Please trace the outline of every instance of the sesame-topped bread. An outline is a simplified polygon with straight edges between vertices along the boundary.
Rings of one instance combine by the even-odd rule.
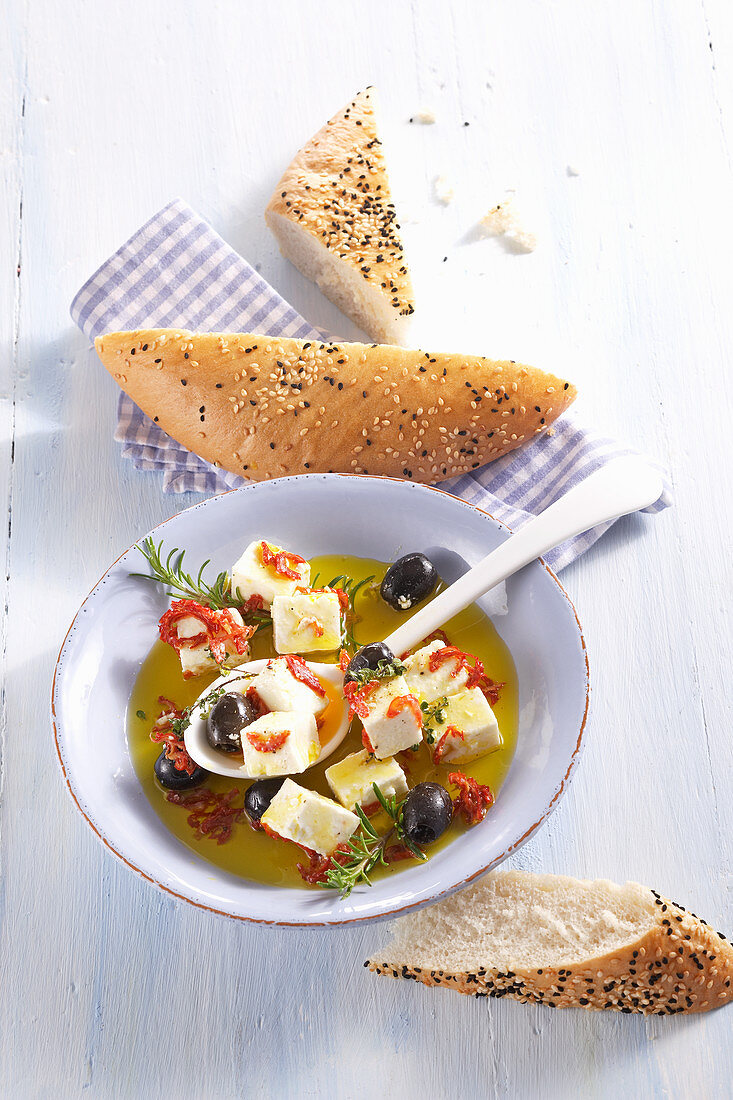
[[[583,881],[567,877],[508,871],[491,873],[473,885],[432,906],[396,921],[394,940],[365,963],[375,973],[414,979],[427,985],[441,985],[475,996],[509,997],[557,1008],[582,1007],[655,1015],[708,1011],[733,1000],[733,947],[725,937],[679,905],[632,881],[620,886],[605,880]]]
[[[206,460],[255,481],[311,471],[394,475],[430,484],[476,468],[543,432],[575,398],[575,388],[569,383],[531,367],[458,354],[432,353],[384,345],[332,344],[250,334],[223,334],[154,329],[112,333],[96,338],[95,345],[102,362],[123,390],[169,435]]]
[[[266,210],[265,218],[277,239],[282,253],[354,322],[378,342],[404,344],[414,306],[413,292],[392,200],[385,161],[377,125],[374,90],[368,87],[327,123],[298,152],[281,179]]]

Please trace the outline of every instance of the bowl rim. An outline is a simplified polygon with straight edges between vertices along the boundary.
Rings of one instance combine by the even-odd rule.
[[[62,753],[60,741],[61,722],[56,709],[57,683],[61,662],[70,635],[85,606],[117,563],[140,542],[136,538],[105,570],[80,604],[65,634],[55,662],[51,686],[51,721],[58,762],[69,793],[77,809],[98,839],[118,860],[144,880],[175,898],[206,912],[233,920],[268,926],[298,928],[321,928],[360,924],[390,919],[431,904],[456,892],[499,865],[526,842],[552,813],[571,781],[580,758],[590,707],[591,692],[590,667],[587,647],[576,608],[561,581],[542,557],[536,559],[555,583],[569,606],[577,628],[585,668],[585,704],[576,742],[565,773],[553,795],[536,821],[518,838],[487,864],[466,877],[439,890],[429,898],[422,898],[377,914],[369,914],[332,920],[291,921],[249,916],[208,905],[170,887],[129,859],[104,836],[79,801]],[[511,534],[513,530],[509,525],[481,507],[434,485],[419,484],[419,488],[444,495],[484,515]],[[262,482],[254,482],[249,485],[223,491],[192,504],[157,524],[147,534],[152,534],[179,516],[199,507],[208,500],[241,492]],[[367,481],[388,481],[411,485],[418,485],[402,478],[379,474],[369,475],[334,472],[325,476],[351,478]],[[297,477],[324,477],[322,473],[270,479],[266,484],[289,481]]]

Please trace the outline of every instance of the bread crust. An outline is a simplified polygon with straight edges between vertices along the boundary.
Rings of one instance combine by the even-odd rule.
[[[638,940],[612,953],[558,967],[501,971],[480,967],[474,972],[453,972],[403,965],[394,960],[388,962],[389,948],[375,960],[368,960],[364,965],[377,974],[413,979],[429,986],[443,985],[474,997],[506,997],[556,1008],[580,1007],[597,1010],[608,1009],[628,1014],[663,1015],[704,1012],[723,1005],[733,999],[733,948],[728,940],[694,915],[654,891],[649,891],[655,905],[656,925]]]
[[[275,215],[282,216],[357,273],[382,301],[395,319],[409,317],[414,311],[414,295],[392,199],[386,164],[378,132],[373,89],[368,87],[325,124],[296,154],[277,185],[265,213],[266,220],[285,250]],[[376,339],[389,339],[389,330],[374,316],[370,325],[363,314],[356,319]],[[332,297],[328,285],[319,283],[326,296]]]
[[[305,472],[337,472],[391,475],[431,484],[477,468],[546,430],[574,399],[577,390],[567,381],[515,362],[358,343],[330,344],[249,334],[192,333],[181,329],[150,329],[106,334],[95,341],[96,350],[109,373],[151,419],[185,447],[218,466],[256,481]]]

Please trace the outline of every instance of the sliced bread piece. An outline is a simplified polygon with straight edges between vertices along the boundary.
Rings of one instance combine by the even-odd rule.
[[[510,997],[558,1008],[583,1007],[653,1015],[708,1011],[733,1000],[733,947],[725,937],[679,905],[632,881],[620,886],[605,880],[583,881],[563,876],[500,870],[431,907],[398,920],[393,940],[364,964],[376,973],[413,979],[428,985],[443,985],[474,996]]]
[[[428,353],[383,345],[329,344],[253,334],[197,334],[181,330],[142,330],[107,334],[95,340],[96,351],[113,378],[164,431],[204,459],[255,481],[311,471],[383,474],[431,483],[479,467],[545,430],[576,397],[571,384],[528,366],[457,354]]]
[[[392,198],[376,117],[374,89],[368,87],[327,123],[298,152],[278,184],[266,210],[265,219],[277,238],[282,254],[307,277],[316,282],[325,295],[376,341],[395,344],[404,344],[414,306],[413,292]]]

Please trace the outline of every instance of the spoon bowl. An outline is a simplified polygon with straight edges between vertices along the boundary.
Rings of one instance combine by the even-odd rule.
[[[235,685],[247,675],[256,674],[268,664],[267,658],[245,664],[221,676],[205,689],[194,704],[191,712],[190,723],[184,734],[184,739],[186,750],[195,763],[209,771],[241,780],[251,778],[238,754],[227,754],[210,746],[206,733],[206,717],[210,705],[204,702],[214,689],[231,684]],[[321,680],[326,680],[338,689],[338,697],[330,700],[324,714],[332,708],[340,706],[341,711],[338,722],[328,740],[322,744],[319,756],[310,766],[330,755],[340,746],[348,731],[349,725],[348,708],[342,693],[343,674],[337,664],[314,663],[306,662],[310,670]]]

